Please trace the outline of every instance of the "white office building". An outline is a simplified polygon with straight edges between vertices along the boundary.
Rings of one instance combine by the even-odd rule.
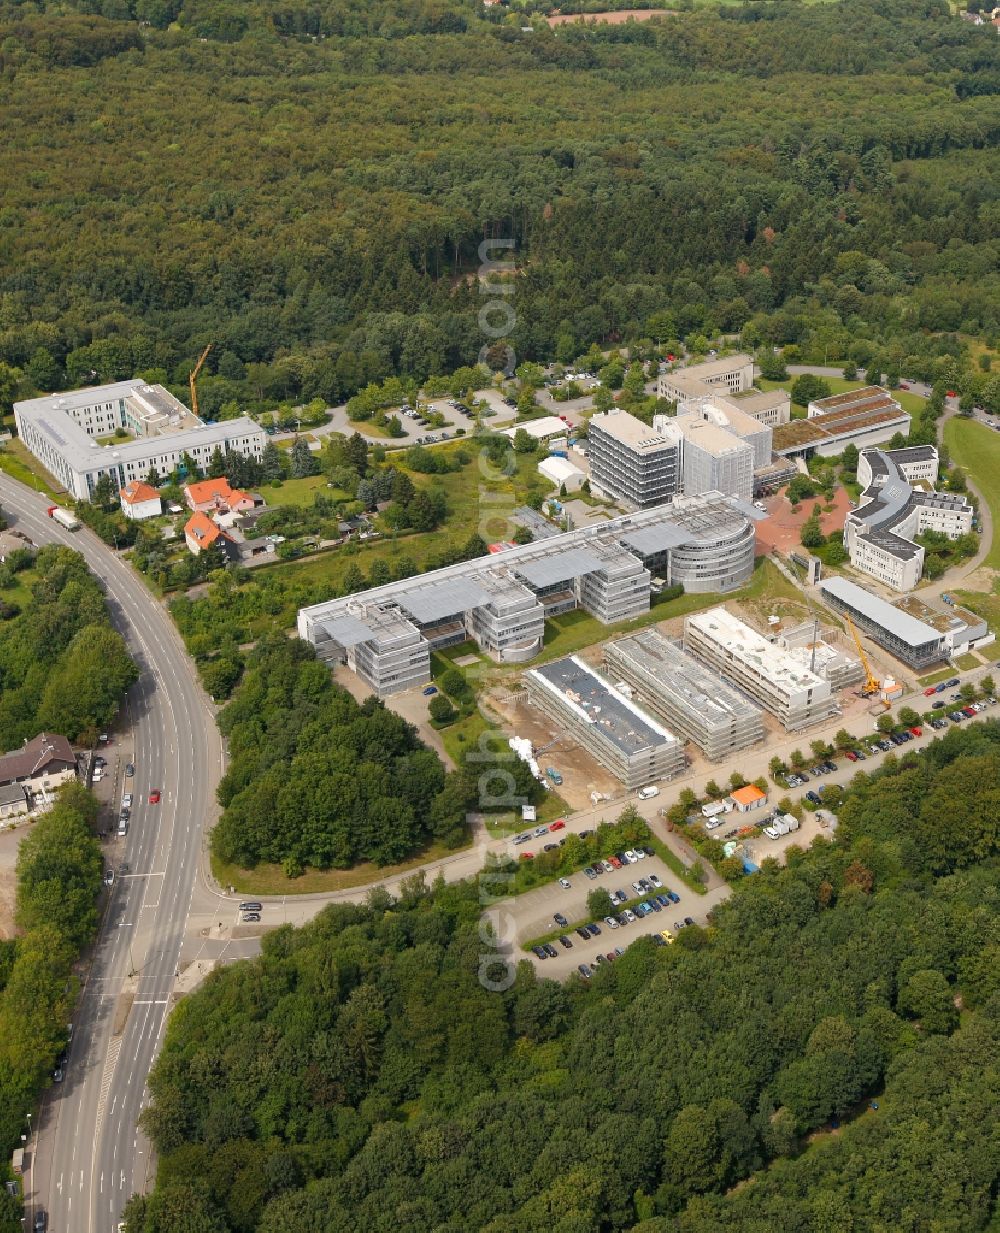
[[[931,486],[938,475],[938,454],[933,446],[919,446],[896,450],[865,449],[859,456],[858,479],[865,487],[858,506],[846,516],[843,540],[853,566],[898,591],[912,590],[922,577],[925,549],[914,540],[929,529],[954,539],[970,531],[975,511],[962,494],[938,493]]]
[[[75,499],[89,500],[100,478],[107,474],[117,492],[135,481],[144,481],[152,469],[162,477],[174,472],[186,454],[202,469],[206,468],[215,449],[261,458],[267,437],[261,427],[247,416],[217,423],[204,423],[163,387],[134,380],[15,402],[14,409],[17,432],[27,448]],[[128,435],[119,440],[112,439],[119,428]]]
[[[717,394],[735,394],[752,389],[754,377],[754,365],[752,356],[745,354],[736,355],[711,360],[660,374],[657,384],[657,396],[679,402],[686,398]]]
[[[680,434],[669,422],[656,431],[628,412],[613,410],[606,413],[594,415],[589,422],[587,441],[592,487],[635,508],[644,509],[663,504],[680,490]]]
[[[712,422],[693,416],[685,417],[682,429],[683,489],[685,495],[693,496],[714,490],[749,503],[753,498],[754,448],[745,440]]]
[[[684,645],[686,650],[714,670],[776,717],[787,730],[795,730],[839,713],[839,707],[829,682],[808,668],[794,655],[766,638],[721,606],[685,618]]]

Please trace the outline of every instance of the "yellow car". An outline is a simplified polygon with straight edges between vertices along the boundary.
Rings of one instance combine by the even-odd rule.
[[[660,932],[660,936],[664,939],[667,944],[673,944],[675,939],[673,933],[669,930],[665,929]]]

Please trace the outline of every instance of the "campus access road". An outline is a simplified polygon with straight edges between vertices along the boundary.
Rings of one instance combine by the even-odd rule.
[[[215,790],[222,768],[221,743],[211,710],[169,615],[132,570],[86,528],[69,533],[46,516],[47,499],[0,474],[0,506],[12,527],[24,532],[37,545],[60,544],[80,552],[106,589],[112,615],[140,668],[140,679],[130,692],[124,720],[132,725],[136,777],[126,782],[134,797],[130,833],[108,856],[128,862],[129,872],[115,881],[75,1013],[66,1079],[49,1089],[33,1126],[25,1182],[28,1229],[40,1207],[48,1214],[48,1228],[59,1233],[110,1233],[131,1194],[146,1187],[150,1168],[150,1149],[135,1126],[146,1097],[145,1082],[157,1051],[171,1001],[183,932],[202,855],[203,833],[215,810]],[[153,789],[161,791],[160,804],[148,803]]]

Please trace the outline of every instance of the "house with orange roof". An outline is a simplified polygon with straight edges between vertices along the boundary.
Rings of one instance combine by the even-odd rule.
[[[131,480],[120,492],[121,509],[126,518],[133,520],[141,520],[162,515],[162,503],[158,491],[150,485],[140,480]]]
[[[184,487],[185,501],[193,511],[240,515],[264,505],[264,500],[259,494],[245,492],[231,487],[225,478],[218,478],[190,483]]]
[[[234,542],[224,529],[219,527],[207,514],[201,511],[196,511],[187,522],[184,529],[185,541],[189,551],[196,555],[220,541],[224,549]]]
[[[764,806],[767,802],[767,794],[755,785],[751,784],[732,791],[730,796],[738,811],[745,813]]]

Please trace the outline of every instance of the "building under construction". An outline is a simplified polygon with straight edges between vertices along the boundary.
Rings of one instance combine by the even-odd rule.
[[[823,632],[814,621],[807,621],[782,633],[779,642],[792,657],[828,682],[835,692],[865,681],[865,671],[859,659],[842,651],[823,636]]]
[[[524,677],[529,702],[556,723],[560,732],[574,740],[629,789],[635,789],[676,774],[685,767],[682,741],[576,656],[570,656],[528,671]]]
[[[660,716],[677,732],[701,748],[710,760],[720,760],[732,753],[763,741],[765,732],[763,712],[743,695],[685,652],[679,642],[671,640],[655,629],[648,629],[607,644],[604,653],[609,676],[619,686],[633,690],[637,699]]]

